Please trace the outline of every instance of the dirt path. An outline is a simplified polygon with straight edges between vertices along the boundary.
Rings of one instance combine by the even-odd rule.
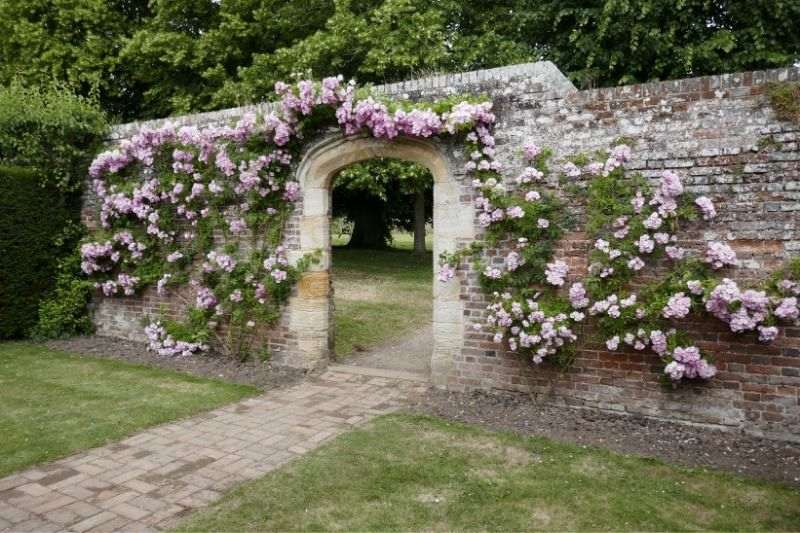
[[[433,336],[432,325],[428,324],[414,332],[383,346],[346,357],[341,363],[345,365],[350,365],[404,371],[426,376],[430,376],[430,366],[433,347]]]

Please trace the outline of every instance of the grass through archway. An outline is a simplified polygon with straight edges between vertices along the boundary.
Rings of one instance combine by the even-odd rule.
[[[340,246],[346,242],[346,237],[334,238],[333,261],[334,302],[335,306],[335,355],[338,360],[346,361],[364,353],[398,341],[430,326],[432,319],[432,293],[433,261],[431,252],[421,255],[412,254],[413,236],[408,233],[394,232],[392,246],[383,250],[352,249]]]

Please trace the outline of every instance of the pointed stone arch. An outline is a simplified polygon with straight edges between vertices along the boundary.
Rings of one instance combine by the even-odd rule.
[[[289,330],[297,341],[297,353],[290,365],[306,368],[322,367],[330,360],[333,330],[331,277],[331,182],[336,173],[349,165],[374,158],[395,158],[423,165],[431,171],[434,179],[433,248],[435,261],[441,251],[454,250],[461,244],[470,242],[475,238],[474,209],[468,184],[463,183],[463,175],[457,176],[453,169],[464,167],[441,141],[404,138],[385,140],[362,136],[350,137],[331,135],[311,144],[305,151],[298,166],[296,177],[302,189],[302,205],[298,223],[299,249],[296,257],[315,252],[320,253],[320,262],[306,272],[298,285],[297,295],[291,301],[289,311]],[[434,342],[431,364],[433,384],[444,385],[450,368],[462,348],[464,335],[464,303],[461,298],[461,288],[459,283],[433,283],[433,328]]]

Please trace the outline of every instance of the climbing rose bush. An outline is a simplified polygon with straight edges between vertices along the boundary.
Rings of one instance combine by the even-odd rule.
[[[145,328],[151,349],[162,355],[183,355],[208,350],[212,341],[226,352],[243,357],[249,354],[254,327],[274,323],[300,274],[316,259],[313,255],[291,261],[282,245],[285,225],[301,195],[300,184],[293,180],[294,164],[306,138],[333,123],[347,135],[363,133],[389,140],[400,135],[422,138],[446,135],[466,136],[469,146],[480,153],[471,161],[480,172],[497,170],[499,165],[483,157],[495,147],[491,131],[495,118],[491,102],[446,101],[429,104],[403,104],[380,100],[333,76],[316,83],[306,79],[294,85],[279,83],[275,85],[279,100],[265,116],[246,115],[233,126],[179,127],[169,124],[159,128],[142,128],[137,134],[96,157],[89,169],[93,189],[99,201],[100,230],[81,246],[82,271],[95,280],[97,289],[107,296],[130,296],[154,284],[159,295],[170,294],[183,301],[189,318],[181,324],[160,316]]]
[[[800,285],[787,278],[774,285],[771,296],[756,289],[741,290],[729,279],[716,280],[713,271],[736,265],[736,253],[724,242],[709,242],[703,257],[694,257],[677,242],[680,224],[695,219],[711,220],[718,214],[712,201],[704,195],[693,200],[687,197],[679,174],[665,170],[654,186],[640,175],[626,176],[623,168],[633,153],[628,145],[618,145],[593,159],[577,158],[563,162],[558,170],[561,183],[586,185],[581,195],[587,204],[587,229],[594,240],[589,257],[588,277],[570,282],[569,264],[552,258],[552,242],[560,236],[564,221],[553,212],[535,211],[544,198],[549,209],[559,204],[540,184],[547,183],[549,151],[529,142],[521,151],[526,167],[518,177],[480,176],[475,181],[479,224],[485,227],[492,254],[486,255],[484,248],[474,246],[460,254],[443,254],[440,279],[446,281],[454,278],[459,261],[467,255],[473,255],[483,284],[493,297],[483,323],[475,323],[472,328],[488,332],[496,343],[506,343],[509,350],[527,355],[535,364],[555,356],[557,362],[569,362],[579,325],[590,317],[604,336],[606,348],[613,351],[625,345],[637,351],[650,349],[664,361],[664,376],[673,383],[686,379],[710,379],[718,371],[709,358],[675,327],[674,321],[704,311],[726,322],[733,332],[758,331],[760,341],[769,342],[777,336],[776,320],[795,322],[800,314],[796,297]],[[673,264],[668,278],[645,286],[633,293],[630,282],[647,266],[664,257]],[[481,257],[494,258],[504,248],[506,256],[483,267]],[[525,252],[533,241],[539,245],[535,253]],[[468,164],[466,171],[474,172],[479,166]]]

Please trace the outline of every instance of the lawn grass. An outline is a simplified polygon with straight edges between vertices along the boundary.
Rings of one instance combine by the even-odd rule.
[[[789,487],[745,479],[729,474],[669,466],[655,460],[625,456],[602,450],[504,433],[495,433],[473,427],[423,416],[389,415],[337,438],[333,442],[263,478],[234,489],[212,507],[193,516],[178,526],[181,531],[238,531],[339,530],[362,531],[411,530],[797,530],[800,525],[800,492]]]
[[[370,349],[402,336],[432,321],[432,295],[433,259],[431,254],[419,255],[411,254],[409,245],[406,249],[391,248],[386,250],[360,250],[337,247],[333,249],[333,274],[335,313],[335,356],[341,359],[355,352]],[[406,241],[400,241],[400,245],[408,245]]]
[[[31,465],[65,456],[79,450],[101,445],[121,438],[143,428],[201,412],[255,394],[257,388],[200,378],[174,372],[115,361],[77,356],[47,349],[40,345],[14,342],[0,344],[0,477]]]

